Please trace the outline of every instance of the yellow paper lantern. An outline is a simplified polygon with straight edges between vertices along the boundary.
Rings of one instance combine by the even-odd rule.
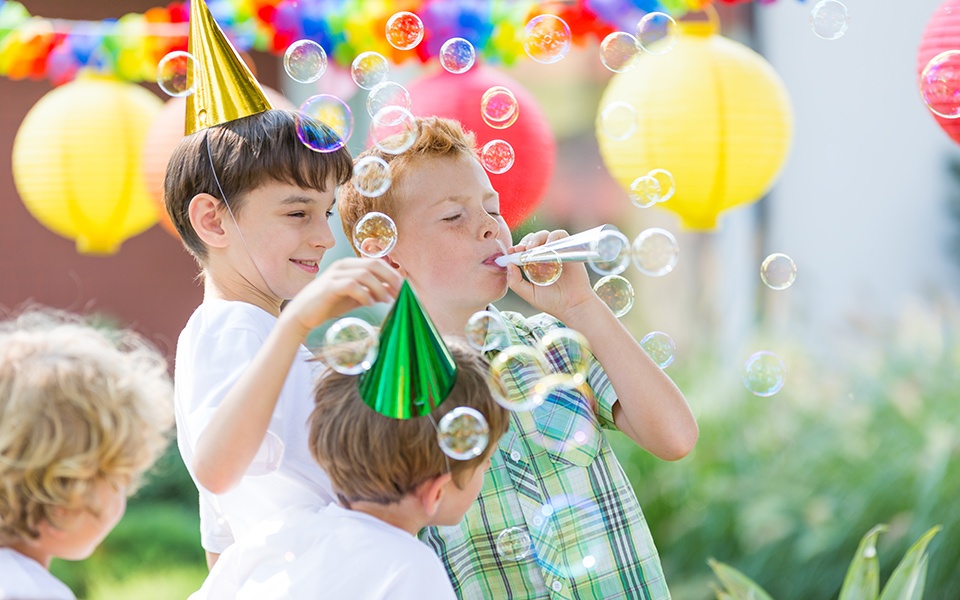
[[[614,76],[602,96],[597,119],[597,133],[601,154],[609,171],[627,191],[633,181],[654,169],[667,169],[674,177],[677,186],[673,197],[658,205],[678,214],[685,229],[708,230],[716,227],[718,214],[731,207],[758,200],[772,185],[785,162],[792,136],[792,111],[786,89],[776,72],[762,57],[741,44],[719,36],[715,12],[709,22],[680,23],[681,31],[676,47],[662,54],[646,54],[639,58],[634,69]],[[635,108],[636,118],[623,119],[630,109],[606,110],[614,102],[623,102]]]
[[[18,192],[30,213],[49,229],[76,242],[78,252],[92,254],[113,254],[124,240],[145,230],[157,222],[157,213],[142,178],[141,163],[143,142],[150,124],[162,107],[161,100],[140,86],[91,74],[87,74],[45,95],[27,114],[15,138],[13,152],[13,175]]]

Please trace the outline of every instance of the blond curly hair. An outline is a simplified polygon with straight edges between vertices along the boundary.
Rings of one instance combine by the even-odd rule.
[[[106,482],[135,491],[141,477],[168,444],[172,421],[172,387],[165,359],[140,336],[130,331],[109,331],[95,328],[75,315],[36,308],[0,324],[0,546],[38,538],[38,525],[45,521],[55,526],[58,509],[99,511],[93,498],[98,483]]]

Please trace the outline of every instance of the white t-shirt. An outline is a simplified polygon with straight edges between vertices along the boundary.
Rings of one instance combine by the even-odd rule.
[[[317,598],[332,598],[374,600],[455,600],[455,595],[443,565],[435,553],[409,533],[369,515],[332,504],[323,508],[298,506],[285,509],[246,534],[222,554],[201,588],[188,600],[267,600]]]
[[[75,596],[69,588],[55,577],[45,568],[33,559],[29,558],[10,548],[0,546],[0,600],[76,600]]]
[[[317,363],[308,362],[313,355],[301,345],[284,384],[265,438],[256,457],[239,484],[227,493],[215,495],[198,484],[200,495],[201,543],[206,550],[219,554],[245,531],[256,525],[261,520],[293,504],[325,505],[335,499],[326,475],[309,453],[307,421],[313,407],[313,389],[320,370]],[[185,464],[190,468],[198,439],[221,401],[252,361],[278,320],[274,316],[256,306],[243,302],[214,300],[204,302],[193,314],[179,337],[175,367],[175,405],[178,445]]]

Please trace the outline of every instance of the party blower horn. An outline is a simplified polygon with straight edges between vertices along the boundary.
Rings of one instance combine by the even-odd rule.
[[[522,252],[498,257],[494,262],[501,267],[510,264],[522,265],[541,262],[585,262],[589,261],[604,262],[615,260],[629,245],[629,241],[615,226],[607,224],[551,242]]]
[[[381,327],[378,356],[370,370],[361,375],[358,383],[360,394],[365,403],[380,414],[397,419],[408,419],[426,415],[447,398],[455,383],[457,371],[456,364],[435,326],[426,314],[409,283],[404,281],[394,306]]]

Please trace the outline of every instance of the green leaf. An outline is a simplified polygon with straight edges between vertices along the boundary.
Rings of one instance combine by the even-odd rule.
[[[708,559],[708,563],[716,576],[720,580],[724,587],[727,595],[722,597],[725,600],[773,600],[769,594],[748,577],[736,569],[713,559]]]
[[[879,594],[879,560],[877,556],[876,544],[879,534],[887,529],[886,525],[881,524],[876,526],[866,533],[861,540],[854,557],[849,567],[842,586],[838,600],[876,600]]]
[[[891,576],[883,590],[880,600],[921,600],[923,593],[927,564],[925,551],[932,538],[940,531],[942,527],[938,525],[925,532],[910,548]]]

